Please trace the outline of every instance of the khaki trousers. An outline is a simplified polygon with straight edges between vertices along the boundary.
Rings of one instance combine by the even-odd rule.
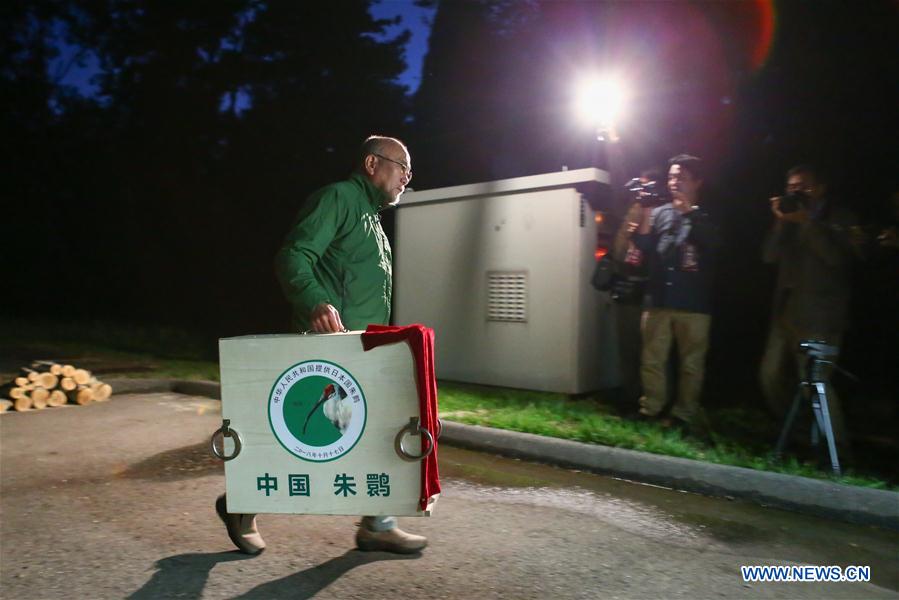
[[[700,397],[702,389],[711,317],[707,314],[664,308],[652,308],[643,312],[643,346],[641,358],[641,376],[644,395],[640,398],[641,412],[650,416],[657,416],[665,407],[667,386],[666,375],[666,365],[672,341],[676,341],[679,359],[679,390],[670,415],[690,423],[700,411]]]

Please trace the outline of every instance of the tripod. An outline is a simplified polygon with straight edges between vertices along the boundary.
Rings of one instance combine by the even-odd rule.
[[[825,366],[830,365],[842,371],[831,359],[838,354],[838,348],[820,341],[806,340],[799,343],[800,351],[806,353],[807,357],[804,371],[805,377],[799,384],[795,397],[787,416],[776,446],[775,455],[779,460],[804,397],[804,391],[808,389],[814,418],[811,429],[811,443],[813,447],[818,448],[820,435],[823,434],[827,445],[831,466],[834,474],[839,477],[841,472],[830,415],[825,383],[826,379]]]

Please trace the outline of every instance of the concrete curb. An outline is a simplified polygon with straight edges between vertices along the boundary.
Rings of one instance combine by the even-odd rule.
[[[646,453],[642,452],[484,427],[466,425],[444,421],[441,440],[452,445],[491,452],[508,456],[579,469],[712,496],[741,498],[765,505],[852,522],[899,530],[899,493],[844,485],[826,481]]]
[[[740,498],[760,504],[851,522],[899,530],[899,493],[844,485],[826,481],[723,465],[559,439],[537,435],[443,421],[441,441],[450,445],[603,474],[712,496]],[[219,383],[203,381],[109,379],[115,394],[162,392],[168,391],[190,395],[199,395],[220,399]]]

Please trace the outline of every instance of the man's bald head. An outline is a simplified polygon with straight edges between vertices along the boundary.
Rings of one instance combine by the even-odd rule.
[[[365,160],[368,155],[385,155],[393,149],[399,149],[399,151],[408,153],[408,150],[404,143],[398,139],[385,136],[373,135],[366,138],[359,151],[358,164],[360,168],[364,167]]]
[[[366,177],[387,196],[384,205],[395,205],[411,179],[411,158],[407,148],[401,141],[395,138],[382,136],[369,136],[362,145],[360,152],[360,158],[358,168],[359,172]]]

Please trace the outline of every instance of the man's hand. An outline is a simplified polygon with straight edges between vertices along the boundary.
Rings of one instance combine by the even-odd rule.
[[[682,214],[690,213],[695,208],[680,194],[676,193],[673,195],[672,202],[673,208]]]
[[[648,234],[651,229],[651,207],[646,207],[636,204],[637,210],[629,212],[627,216],[629,219],[625,221],[625,234],[628,239],[636,232],[642,235]]]
[[[339,313],[335,307],[327,303],[321,303],[314,308],[311,314],[311,327],[313,332],[320,333],[337,333],[345,330],[340,317]]]
[[[653,207],[649,206],[644,206],[642,209],[642,217],[638,229],[638,233],[642,235],[647,235],[651,233],[652,229],[652,215]]]
[[[803,223],[809,220],[810,215],[808,209],[801,205],[796,211],[784,213],[780,210],[780,205],[782,197],[778,196],[770,198],[770,203],[772,212],[779,221],[793,223]]]
[[[643,206],[639,201],[635,201],[631,206],[624,217],[624,233],[626,238],[629,238],[640,226],[643,216]]]

